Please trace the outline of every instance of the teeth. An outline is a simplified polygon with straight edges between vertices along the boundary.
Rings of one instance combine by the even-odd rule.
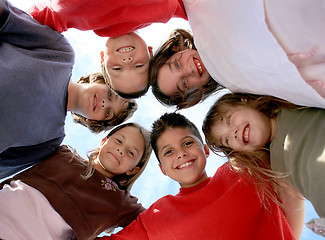
[[[249,127],[248,125],[245,129],[244,134],[244,141],[247,142],[248,142],[249,128]]]
[[[126,47],[118,49],[118,52],[123,53],[132,51],[134,48],[135,47]]]
[[[181,169],[189,166],[193,164],[193,161],[188,161],[190,162],[187,162],[179,166],[178,169]]]
[[[197,59],[194,59],[194,61],[198,70],[199,70],[199,74],[201,75],[203,71],[202,67],[200,63]]]

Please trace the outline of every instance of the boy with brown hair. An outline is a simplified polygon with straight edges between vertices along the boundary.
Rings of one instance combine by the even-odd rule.
[[[181,187],[180,191],[176,196],[168,195],[158,200],[147,210],[140,214],[136,220],[115,235],[102,237],[101,239],[173,239],[177,240],[206,239],[240,239],[244,240],[259,239],[295,239],[293,234],[279,206],[275,203],[270,201],[267,209],[259,196],[253,183],[245,180],[231,170],[228,163],[220,167],[213,177],[208,177],[205,170],[206,160],[209,154],[209,150],[204,143],[196,126],[182,115],[177,113],[166,113],[154,122],[151,137],[152,147],[159,161],[159,165],[163,173],[178,182]]]

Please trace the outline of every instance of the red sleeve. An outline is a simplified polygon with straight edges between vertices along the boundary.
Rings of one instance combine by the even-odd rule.
[[[107,240],[130,240],[128,239],[137,240],[145,240],[149,239],[146,227],[145,227],[141,217],[144,216],[148,212],[144,211],[143,213],[139,215],[140,216],[129,225],[117,233],[109,236],[99,237],[96,239]]]
[[[149,25],[154,22],[165,23],[173,17],[179,17],[187,20],[187,18],[182,0],[135,0],[131,1],[127,0],[66,0],[46,0],[48,1],[38,3],[30,9],[31,16],[42,24],[47,25],[53,29],[62,32],[72,28],[76,28],[80,30],[93,30],[97,35],[102,36],[116,37],[131,32]]]

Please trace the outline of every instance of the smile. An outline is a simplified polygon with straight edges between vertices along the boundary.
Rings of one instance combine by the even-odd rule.
[[[187,162],[176,167],[176,169],[181,169],[186,168],[190,166],[194,163],[194,160],[191,160]]]
[[[243,141],[246,145],[249,141],[249,136],[250,128],[249,124],[247,124],[244,129],[243,132]]]
[[[95,111],[97,107],[97,97],[98,96],[94,95],[93,104],[93,111]]]
[[[120,161],[119,160],[114,153],[110,152],[110,153],[113,157],[118,163],[119,165],[120,163]]]
[[[136,47],[128,46],[126,47],[122,47],[116,50],[117,52],[121,53],[125,53],[133,51],[135,48]]]
[[[199,75],[202,76],[203,70],[203,68],[199,60],[195,58],[193,58],[194,63],[197,69]]]

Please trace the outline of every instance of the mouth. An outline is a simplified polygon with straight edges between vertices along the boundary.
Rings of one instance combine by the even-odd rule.
[[[248,123],[243,130],[243,140],[244,144],[248,144],[249,140],[250,127]]]
[[[95,111],[97,107],[97,97],[98,96],[94,95],[93,102],[93,111]]]
[[[179,169],[179,170],[190,167],[192,164],[193,166],[194,160],[189,160],[191,161],[187,161],[187,162],[180,165],[175,168],[178,169]]]
[[[193,57],[193,60],[196,67],[198,73],[200,77],[202,76],[203,72],[203,64],[197,59]]]
[[[110,152],[110,153],[113,157],[118,163],[119,165],[120,163],[120,161],[119,160],[114,153]]]
[[[122,47],[116,50],[117,52],[122,53],[127,53],[132,51],[136,48],[132,46],[125,46],[127,47]]]

